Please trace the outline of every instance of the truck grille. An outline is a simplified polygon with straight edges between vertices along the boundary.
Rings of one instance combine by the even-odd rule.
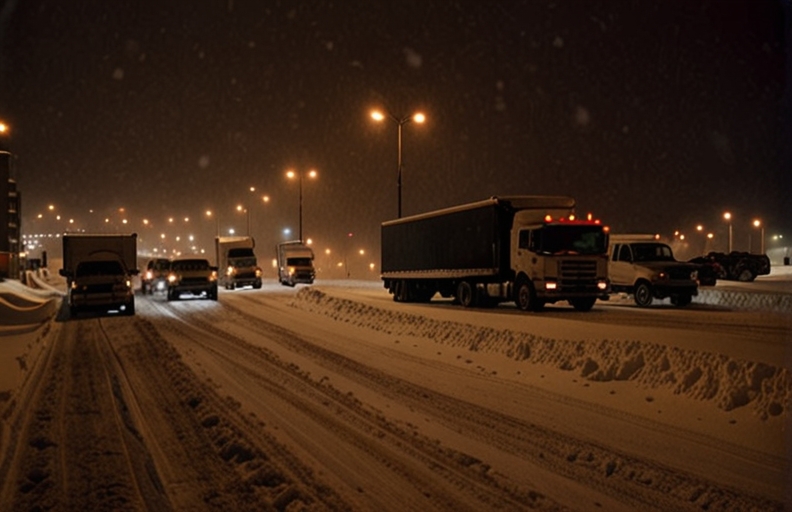
[[[597,283],[597,261],[585,260],[569,259],[571,260],[563,260],[559,261],[559,284],[562,289],[596,289]]]
[[[209,282],[207,277],[186,277],[181,280],[181,284],[187,285],[190,284],[205,284]]]

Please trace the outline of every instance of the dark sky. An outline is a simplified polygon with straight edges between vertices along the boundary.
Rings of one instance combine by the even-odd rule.
[[[374,124],[367,112],[379,106],[401,117],[421,109],[429,121],[404,125],[403,212],[407,215],[502,194],[565,194],[577,198],[580,214],[591,210],[616,232],[672,232],[701,222],[724,235],[723,211],[735,214],[735,236],[747,237],[749,220],[760,216],[770,230],[792,234],[792,164],[782,142],[792,140],[788,116],[789,0],[676,0],[436,1],[298,1],[5,0],[0,15],[0,118],[10,125],[16,179],[23,196],[24,230],[31,233],[48,203],[83,225],[123,206],[132,223],[148,217],[158,230],[168,217],[199,219],[207,207],[221,212],[221,223],[242,226],[233,206],[254,201],[250,185],[270,195],[271,202],[251,205],[253,232],[268,247],[284,225],[297,229],[298,187],[284,178],[286,168],[316,168],[320,179],[304,183],[304,233],[335,247],[352,231],[362,245],[378,250],[379,222],[396,217],[397,124]]]

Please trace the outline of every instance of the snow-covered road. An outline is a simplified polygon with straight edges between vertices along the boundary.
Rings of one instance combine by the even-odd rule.
[[[378,283],[338,282],[291,290],[269,283],[262,289],[220,293],[220,301],[190,300],[169,303],[160,297],[138,297],[136,316],[51,320],[14,337],[25,342],[24,367],[7,391],[0,388],[1,509],[180,510],[226,509],[405,510],[780,510],[789,500],[792,319],[788,313],[736,310],[701,302],[681,311],[661,305],[644,311],[620,300],[598,305],[589,314],[554,306],[539,314],[526,314],[506,305],[490,310],[466,310],[442,301],[421,305],[393,303]]]

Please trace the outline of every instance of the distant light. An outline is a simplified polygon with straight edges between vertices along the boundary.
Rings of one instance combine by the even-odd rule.
[[[730,212],[725,212],[723,216],[724,219],[728,221],[729,219],[730,221],[732,216]]]
[[[289,228],[284,228],[283,230],[283,234],[286,235],[290,235],[291,233],[291,229]]]
[[[417,123],[421,123],[425,122],[426,119],[424,114],[422,113],[417,113],[413,115],[412,119]]]
[[[376,121],[383,121],[385,117],[380,111],[375,110],[370,113],[370,114],[372,118]]]

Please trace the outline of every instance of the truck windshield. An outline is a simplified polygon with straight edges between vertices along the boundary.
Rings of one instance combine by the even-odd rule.
[[[287,266],[304,267],[308,267],[312,266],[312,262],[311,258],[303,257],[299,257],[295,258],[287,258]]]
[[[588,255],[603,254],[607,252],[607,238],[602,227],[598,225],[549,225],[534,231],[531,249],[538,253],[551,254],[573,254]]]
[[[228,263],[238,267],[249,267],[256,266],[257,262],[255,257],[244,257],[240,258],[233,258],[233,260]]]

